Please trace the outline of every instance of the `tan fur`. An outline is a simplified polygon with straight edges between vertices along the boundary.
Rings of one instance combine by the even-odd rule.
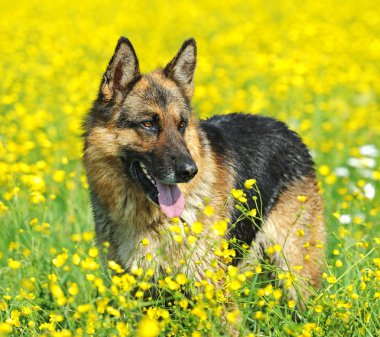
[[[104,82],[101,87],[101,89],[100,89],[104,96],[104,100],[107,102],[110,101],[113,95],[113,93],[109,86],[107,82]]]
[[[321,197],[319,193],[315,176],[310,176],[297,181],[289,185],[281,195],[258,233],[253,245],[252,254],[255,258],[261,258],[262,250],[267,248],[276,244],[280,244],[282,248],[282,252],[276,254],[272,257],[274,261],[281,270],[288,271],[298,279],[291,291],[291,297],[302,302],[306,300],[310,294],[311,289],[308,285],[316,287],[320,287],[321,283],[321,269],[324,262],[324,247],[326,240],[326,236],[323,215],[323,206]],[[306,201],[302,203],[296,198],[299,196],[306,196]]]

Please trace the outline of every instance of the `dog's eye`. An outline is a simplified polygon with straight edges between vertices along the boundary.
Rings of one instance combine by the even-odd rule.
[[[179,125],[179,129],[182,130],[186,127],[187,123],[186,122],[182,120]]]
[[[153,121],[149,120],[145,120],[147,121],[144,121],[141,123],[143,127],[144,127],[148,129],[149,129],[153,127],[154,127],[154,125]]]

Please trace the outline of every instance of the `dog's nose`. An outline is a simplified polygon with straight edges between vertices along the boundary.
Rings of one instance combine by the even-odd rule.
[[[180,181],[184,181],[184,182],[188,181],[194,177],[197,173],[198,172],[198,168],[194,161],[184,161],[178,165],[177,176]]]

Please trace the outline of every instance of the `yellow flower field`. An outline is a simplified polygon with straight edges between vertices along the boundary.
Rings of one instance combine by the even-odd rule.
[[[87,336],[228,336],[240,331],[240,336],[380,336],[380,25],[379,2],[374,0],[348,1],[275,0],[199,1],[46,1],[0,0],[1,21],[0,88],[0,336],[52,336],[56,337]],[[135,269],[131,274],[115,275],[121,267],[111,261],[102,269],[101,251],[108,247],[95,247],[93,224],[84,172],[80,162],[82,149],[81,122],[96,96],[101,78],[118,39],[122,34],[131,40],[139,57],[142,70],[148,72],[170,60],[186,38],[193,36],[198,42],[198,62],[195,80],[194,112],[202,118],[234,111],[245,111],[274,117],[286,122],[299,133],[312,150],[325,201],[328,230],[328,245],[323,287],[302,310],[286,299],[285,292],[295,281],[291,273],[278,272],[276,282],[270,282],[263,274],[272,268],[264,263],[244,273],[232,266],[224,273],[210,268],[204,281],[194,283],[183,274],[171,275],[159,281],[158,290],[166,295],[148,301],[143,293],[152,288],[149,270]],[[187,240],[194,243],[202,232],[202,223],[194,223]],[[234,253],[223,241],[216,253],[228,261]],[[224,234],[226,223],[215,223],[215,230]],[[227,285],[223,292],[213,285],[221,280]],[[238,203],[244,192],[234,189],[233,195]],[[275,244],[268,255],[282,250]],[[246,182],[246,188],[252,188],[253,179]],[[190,289],[193,296],[184,296]],[[237,305],[226,305],[230,300]],[[214,212],[208,207],[206,214]],[[171,229],[176,234],[175,223]]]

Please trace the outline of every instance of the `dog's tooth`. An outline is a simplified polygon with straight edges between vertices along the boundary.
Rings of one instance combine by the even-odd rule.
[[[147,170],[144,164],[140,162],[140,166],[143,172],[150,181],[152,184],[156,186],[156,184],[155,179],[151,176],[150,175]]]
[[[155,184],[155,180],[148,174],[147,176],[152,183],[153,184]]]

